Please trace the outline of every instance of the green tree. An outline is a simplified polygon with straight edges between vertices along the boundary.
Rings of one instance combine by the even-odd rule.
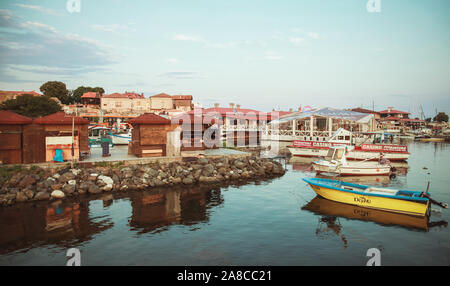
[[[429,123],[429,121],[430,123],[432,119],[430,118],[426,118],[425,121]]]
[[[67,104],[71,103],[71,98],[69,92],[66,87],[65,83],[57,81],[50,81],[45,83],[40,87],[40,91],[46,96],[50,97],[54,97],[58,98],[61,102],[63,104]]]
[[[31,117],[36,117],[45,116],[56,112],[61,111],[61,106],[54,100],[49,97],[45,96],[34,96],[29,94],[25,94],[21,96],[18,96],[14,99],[7,100],[0,104],[0,110],[8,110],[24,116]]]
[[[72,96],[72,100],[73,102],[80,103],[81,101],[81,97],[84,93],[89,92],[96,92],[102,94],[106,93],[105,92],[103,88],[99,87],[87,87],[81,86],[79,87],[73,91]]]
[[[443,112],[440,112],[434,117],[433,121],[438,122],[448,122],[449,119],[448,115]]]

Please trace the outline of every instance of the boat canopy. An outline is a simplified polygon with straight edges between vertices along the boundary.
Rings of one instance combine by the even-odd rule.
[[[347,110],[337,109],[332,108],[328,107],[324,107],[316,110],[307,111],[303,112],[298,112],[284,116],[278,119],[271,122],[271,124],[277,124],[307,118],[312,116],[317,117],[322,117],[352,121],[358,123],[368,123],[375,116],[372,114],[361,113]]]

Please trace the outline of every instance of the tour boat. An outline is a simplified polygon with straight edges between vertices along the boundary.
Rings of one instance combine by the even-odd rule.
[[[325,141],[315,141],[313,140],[306,141],[298,140],[294,140],[292,144],[288,148],[293,156],[304,157],[322,157],[326,156],[330,147],[343,146],[354,146],[347,156],[347,160],[363,160],[367,161],[372,160],[378,160],[381,152],[386,160],[393,161],[405,161],[409,158],[410,154],[408,151],[408,147],[404,145],[384,144],[371,144],[363,143],[357,146],[352,144],[351,132],[341,129],[339,129],[331,138],[326,141],[324,136],[322,139]]]
[[[318,178],[303,178],[303,181],[309,184],[318,195],[328,200],[364,207],[377,209],[418,216],[426,216],[429,210],[430,202],[435,202],[430,198],[428,193],[418,191],[398,190],[385,188],[373,187],[345,182],[335,180]]]
[[[382,158],[377,162],[360,161],[354,162],[348,162],[346,158],[349,150],[353,148],[352,146],[339,146],[335,147],[331,147],[328,149],[328,153],[325,158],[318,161],[314,161],[312,164],[314,169],[318,174],[322,173],[326,173],[337,174],[343,176],[372,176],[389,175],[391,171],[391,167],[386,160]]]

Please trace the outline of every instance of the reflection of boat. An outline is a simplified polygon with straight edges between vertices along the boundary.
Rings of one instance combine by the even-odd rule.
[[[373,222],[385,225],[392,225],[423,230],[428,231],[428,224],[429,218],[426,216],[421,217],[389,212],[373,209],[369,209],[362,207],[339,203],[324,199],[318,196],[317,196],[306,205],[302,207],[302,210],[307,210],[320,215],[341,217],[349,219],[353,219]]]
[[[423,142],[444,142],[445,140],[445,138],[429,137],[431,138],[420,138],[420,141]]]
[[[331,147],[328,149],[328,153],[325,159],[313,162],[314,170],[318,173],[327,173],[338,174],[342,176],[355,176],[359,175],[366,176],[376,175],[377,176],[390,174],[391,166],[387,162],[383,163],[382,159],[378,162],[348,162],[347,159],[348,149],[353,148],[350,146],[337,146],[335,147]]]
[[[370,208],[382,209],[383,210],[420,216],[425,216],[429,208],[430,201],[429,197],[422,197],[423,193],[417,191],[397,190],[385,188],[373,187],[334,180],[317,178],[303,178],[313,189],[316,193],[322,197],[333,201]]]
[[[390,183],[390,177],[388,176],[346,176],[342,177],[339,177],[339,180],[347,182],[354,183],[377,184],[386,185]],[[317,173],[316,177],[319,178],[330,178],[330,176],[325,176]]]

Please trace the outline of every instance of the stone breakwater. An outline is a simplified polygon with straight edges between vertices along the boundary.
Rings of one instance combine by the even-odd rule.
[[[32,168],[18,171],[2,184],[0,182],[0,206],[6,206],[21,202],[53,200],[87,194],[93,195],[105,192],[121,192],[129,190],[142,190],[158,187],[182,185],[232,183],[281,176],[286,172],[281,164],[272,160],[252,156],[248,157],[232,158],[227,157],[217,158],[199,158],[193,161],[158,162],[158,161],[143,165],[134,165],[114,167],[110,166],[97,166],[86,168],[69,169],[70,167],[55,169]]]

